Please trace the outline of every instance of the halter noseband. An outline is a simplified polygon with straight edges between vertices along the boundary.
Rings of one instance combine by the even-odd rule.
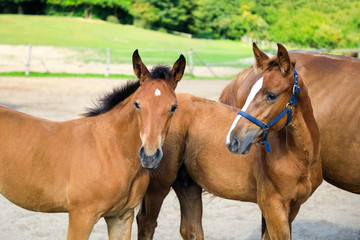
[[[294,70],[294,79],[295,77],[293,89],[290,99],[285,108],[280,114],[273,119],[267,123],[265,124],[259,120],[245,112],[240,110],[237,114],[243,116],[246,118],[257,125],[262,128],[263,132],[263,136],[262,140],[259,141],[259,143],[266,146],[266,148],[267,152],[271,152],[271,150],[270,145],[267,139],[268,131],[269,128],[275,124],[286,114],[287,114],[287,121],[284,127],[288,125],[291,120],[292,114],[292,110],[293,106],[297,104],[297,96],[300,92],[300,88],[298,85],[298,75],[295,69]]]

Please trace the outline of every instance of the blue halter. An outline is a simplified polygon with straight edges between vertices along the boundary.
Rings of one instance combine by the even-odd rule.
[[[298,85],[298,75],[295,69],[294,70],[294,79],[295,77],[293,89],[290,99],[290,100],[283,111],[277,116],[273,119],[267,123],[265,124],[254,117],[245,112],[240,110],[237,114],[243,116],[257,125],[262,128],[263,132],[263,136],[262,140],[259,141],[259,143],[266,146],[266,148],[267,152],[271,152],[270,144],[269,143],[267,139],[268,133],[269,128],[275,124],[286,114],[287,114],[287,121],[284,127],[288,125],[291,120],[292,114],[292,107],[297,104],[297,96],[300,92],[300,88]]]

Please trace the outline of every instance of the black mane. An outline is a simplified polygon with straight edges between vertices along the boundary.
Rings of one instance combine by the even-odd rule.
[[[135,81],[128,81],[123,85],[119,87],[115,87],[111,92],[107,93],[102,97],[98,99],[98,101],[93,103],[93,107],[87,109],[87,112],[82,115],[89,117],[96,116],[108,112],[135,92],[140,86],[140,80]],[[149,76],[153,79],[158,79],[169,80],[171,75],[171,71],[170,67],[166,66],[155,66],[151,71]]]
[[[152,79],[160,79],[169,80],[171,75],[171,68],[167,66],[161,65],[155,67],[151,70],[150,75]]]
[[[110,92],[106,93],[103,97],[99,98],[97,102],[93,102],[93,107],[87,109],[87,111],[84,115],[88,117],[92,116],[96,116],[105,113],[109,111],[136,91],[140,86],[140,81],[129,81],[124,84],[124,85],[117,87],[116,87]]]

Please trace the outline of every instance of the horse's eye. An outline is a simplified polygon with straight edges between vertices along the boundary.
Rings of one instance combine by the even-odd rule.
[[[136,109],[140,109],[140,106],[139,105],[135,100],[134,104],[136,108]]]
[[[170,110],[170,112],[173,112],[171,113],[175,112],[176,108],[177,110],[177,104],[176,104],[172,106]]]
[[[268,93],[266,97],[266,100],[269,101],[275,101],[276,100],[278,96],[274,93]]]

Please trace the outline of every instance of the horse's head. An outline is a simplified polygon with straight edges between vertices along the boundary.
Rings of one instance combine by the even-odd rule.
[[[293,97],[295,73],[287,51],[283,45],[278,44],[278,49],[277,56],[270,59],[266,54],[259,50],[254,42],[253,49],[256,61],[254,68],[258,73],[257,78],[244,82],[243,86],[248,94],[244,105],[232,125],[226,137],[226,145],[230,152],[237,154],[247,154],[250,150],[252,144],[259,141],[266,144],[269,152],[270,146],[267,140],[267,134],[281,129],[288,123],[287,115],[292,113],[290,108],[297,103],[295,98],[295,104],[290,104],[289,99]],[[296,87],[296,95],[298,94],[299,88]]]
[[[162,149],[161,148],[170,126],[170,121],[173,114],[177,108],[177,103],[176,96],[174,91],[178,83],[181,79],[183,75],[186,63],[184,56],[180,55],[179,59],[174,64],[171,70],[167,67],[161,66],[154,68],[150,73],[143,63],[139,55],[137,49],[132,56],[134,73],[140,81],[140,86],[134,98],[134,108],[136,108],[141,141],[142,141],[142,145],[139,150],[139,155],[143,168],[156,168],[160,162],[163,155]]]

